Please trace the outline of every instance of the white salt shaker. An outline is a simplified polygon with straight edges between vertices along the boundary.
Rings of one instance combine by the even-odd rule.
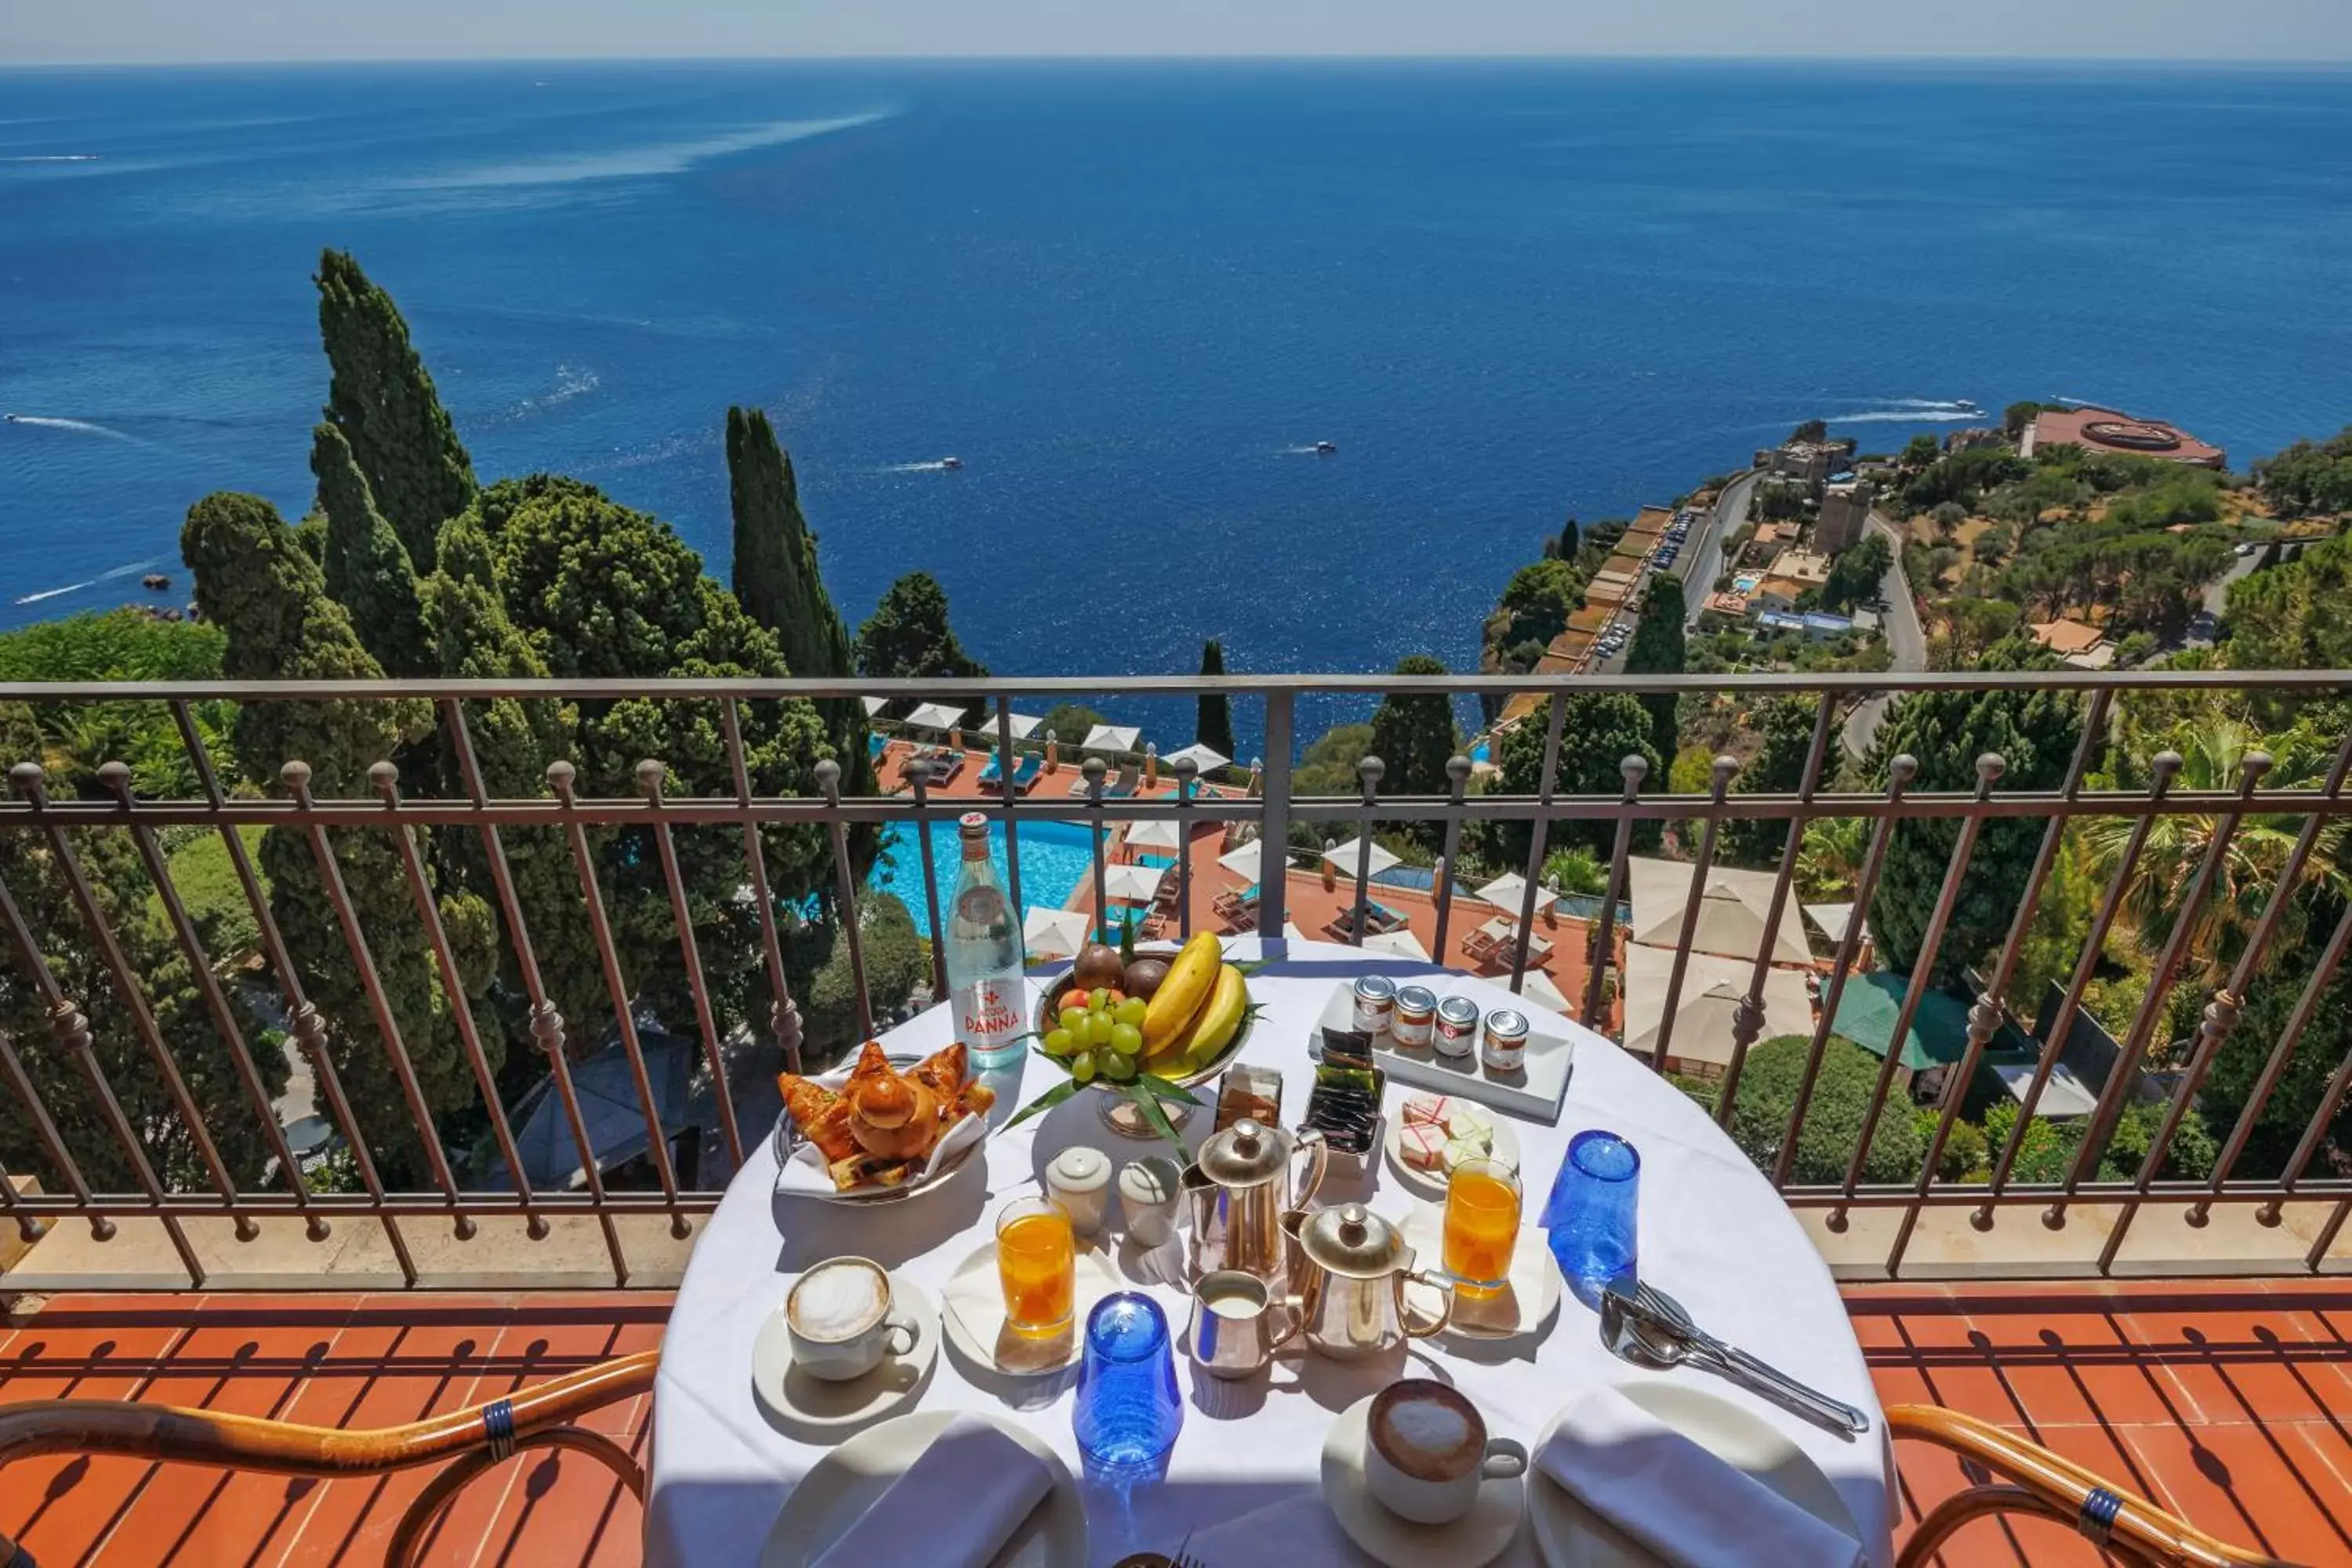
[[[1172,1160],[1154,1156],[1131,1161],[1122,1169],[1118,1182],[1129,1239],[1149,1249],[1164,1244],[1176,1230],[1181,1172]]]
[[[1069,1213],[1074,1232],[1082,1237],[1092,1237],[1100,1232],[1108,1214],[1110,1166],[1107,1156],[1092,1147],[1074,1146],[1055,1157],[1045,1174],[1048,1194]]]

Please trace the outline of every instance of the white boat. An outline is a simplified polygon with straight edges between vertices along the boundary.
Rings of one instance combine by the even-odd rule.
[[[945,469],[960,469],[962,466],[962,460],[957,456],[947,456],[939,460],[940,467]]]
[[[1335,455],[1338,449],[1335,442],[1326,439],[1319,439],[1313,444],[1313,449],[1319,455]]]

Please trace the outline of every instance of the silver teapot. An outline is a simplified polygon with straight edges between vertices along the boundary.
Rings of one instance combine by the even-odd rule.
[[[1293,1210],[1281,1216],[1288,1249],[1287,1287],[1302,1315],[1305,1340],[1312,1350],[1338,1360],[1376,1357],[1412,1338],[1429,1337],[1449,1327],[1454,1305],[1454,1287],[1449,1275],[1414,1268],[1415,1254],[1397,1226],[1357,1203],[1317,1211]],[[1433,1318],[1418,1313],[1404,1299],[1408,1281],[1440,1290],[1444,1305]]]
[[[1286,1244],[1282,1223],[1285,1211],[1307,1204],[1324,1181],[1328,1151],[1321,1132],[1311,1129],[1292,1134],[1245,1118],[1206,1141],[1196,1162],[1185,1170],[1180,1184],[1192,1218],[1191,1268],[1193,1279],[1222,1269],[1243,1269],[1274,1285],[1285,1276]],[[1306,1155],[1305,1173],[1293,1180],[1294,1155]]]

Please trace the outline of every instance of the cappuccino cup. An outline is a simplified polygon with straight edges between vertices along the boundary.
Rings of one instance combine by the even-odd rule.
[[[1398,1517],[1419,1523],[1444,1524],[1460,1518],[1472,1509],[1483,1480],[1523,1475],[1529,1463],[1525,1447],[1508,1438],[1488,1438],[1484,1420],[1467,1397],[1447,1384],[1424,1378],[1394,1382],[1374,1398],[1367,1420],[1363,1472],[1373,1497]]]
[[[893,1317],[888,1273],[877,1263],[863,1258],[845,1257],[825,1260],[808,1269],[788,1292],[784,1314],[794,1365],[814,1378],[834,1382],[853,1380],[873,1370],[887,1354],[905,1355],[914,1349],[918,1335],[913,1324],[903,1316]]]

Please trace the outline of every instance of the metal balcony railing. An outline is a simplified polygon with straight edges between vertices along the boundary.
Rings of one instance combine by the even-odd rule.
[[[2271,759],[2251,751],[2225,787],[2178,788],[2179,758],[2156,756],[2142,789],[2092,788],[2121,704],[2197,688],[2301,701],[2342,696],[2352,672],[2063,672],[1876,676],[1564,677],[1376,676],[992,679],[973,681],[459,680],[0,686],[0,700],[52,715],[96,704],[141,704],[177,736],[194,790],[150,799],[115,760],[61,788],[38,757],[8,757],[13,792],[0,805],[0,1154],[42,1186],[22,1194],[0,1172],[0,1200],[25,1237],[72,1219],[103,1238],[124,1215],[161,1222],[196,1286],[206,1273],[182,1222],[226,1215],[243,1237],[269,1216],[299,1216],[320,1241],[340,1222],[380,1226],[414,1284],[403,1226],[519,1214],[534,1238],[558,1215],[594,1215],[620,1281],[629,1275],[614,1217],[667,1214],[677,1236],[718,1197],[676,1170],[639,1030],[647,990],[692,1023],[730,1170],[761,1128],[740,1121],[727,1060],[729,1025],[765,1037],[798,1067],[803,1029],[787,959],[802,924],[827,904],[849,954],[858,1029],[875,1026],[866,977],[854,835],[899,823],[928,826],[977,807],[1004,824],[1013,902],[1022,909],[1019,823],[1053,819],[1089,823],[1097,910],[1110,826],[1166,818],[1288,844],[1294,823],[1351,827],[1366,843],[1353,872],[1354,931],[1366,929],[1373,831],[1420,823],[1443,858],[1431,891],[1443,954],[1467,832],[1528,824],[1508,984],[1526,977],[1548,847],[1563,824],[1602,824],[1612,847],[1576,1011],[1604,1028],[1630,857],[1643,823],[1675,823],[1696,870],[1680,928],[1686,947],[1727,822],[1787,823],[1766,920],[1712,1108],[1731,1125],[1809,823],[1855,818],[1869,825],[1844,936],[1818,965],[1819,1016],[1773,1176],[1791,1206],[1824,1210],[1834,1231],[1857,1209],[1900,1215],[1885,1268],[1898,1273],[1923,1212],[1966,1205],[1982,1229],[2000,1211],[2037,1209],[2052,1226],[2084,1203],[2119,1207],[2097,1263],[2106,1272],[2145,1204],[2250,1205],[2271,1225],[2289,1200],[2335,1205],[2304,1265],[2316,1271],[2352,1207],[2352,1187],[2322,1159],[2352,1079],[2352,1053],[2337,1063],[2284,1171],[2258,1179],[2235,1171],[2352,938],[2347,900],[2207,1181],[2159,1181],[2167,1155],[2310,872],[2334,857],[2352,739],[2340,740],[2318,787],[2264,788]],[[1099,759],[1076,766],[1085,791],[948,799],[911,763],[906,794],[843,796],[837,764],[816,762],[811,796],[756,794],[743,741],[746,706],[790,698],[991,704],[985,742],[1005,757],[1046,742],[1016,742],[1009,709],[1063,700],[1160,701],[1222,691],[1263,743],[1250,785],[1204,789],[1189,762],[1171,769],[1174,795],[1112,796]],[[588,1157],[578,1191],[533,1187],[485,1036],[502,1005],[537,1050],[577,1150],[596,1148],[571,1071],[580,1054],[530,939],[534,921],[581,919],[646,1123],[649,1191],[617,1191]],[[1805,697],[1819,707],[1801,784],[1790,793],[1738,793],[1727,757],[1704,793],[1665,794],[1632,756],[1614,794],[1567,794],[1559,773],[1569,699],[1604,693]],[[1297,796],[1292,779],[1301,700],[1366,708],[1386,694],[1504,699],[1541,694],[1541,773],[1533,794],[1474,788],[1470,759],[1453,758],[1444,795],[1384,796],[1381,763],[1367,758],[1354,796]],[[1798,1184],[1791,1170],[1824,1054],[1901,824],[1958,824],[1898,1018],[1843,1181]],[[1837,790],[1839,721],[1869,692],[2053,690],[2078,705],[2083,739],[2056,788],[2003,789],[2004,758],[1979,757],[1971,791],[1914,790],[1915,759],[1893,758],[1883,788]],[[2013,818],[2041,824],[2040,850],[1968,1012],[1966,1056],[1948,1076],[1916,1180],[1864,1182],[1864,1157],[1896,1087],[1899,1060],[1986,825]],[[730,790],[673,795],[659,757],[637,764],[635,796],[590,797],[565,760],[531,798],[494,798],[477,752],[481,714],[494,700],[676,704],[715,721]],[[1981,1180],[1938,1176],[1968,1089],[2007,1016],[2002,1004],[2061,847],[2076,825],[2105,817],[2124,833],[2010,1136]],[[2083,1142],[2062,1181],[2014,1180],[2017,1161],[2105,945],[2157,852],[2177,854],[2175,907]],[[406,744],[432,750],[434,784],[378,761],[362,795],[320,795],[307,760],[289,757],[270,784],[224,779],[199,720],[217,704],[301,704],[305,712],[422,700],[436,720]],[[361,1190],[315,1191],[273,1112],[252,1020],[281,1015]],[[2201,1024],[2174,1055],[2169,1099],[2134,1180],[2095,1180],[2105,1138],[2154,1055],[2177,986],[2207,988]],[[256,957],[235,972],[208,951],[173,873],[168,843],[216,834],[257,934]],[[175,958],[176,1016],[206,1018],[220,1049],[200,1065],[215,1120],[233,1105],[268,1157],[235,1173],[159,1015],[155,961],[141,969],[121,927],[133,917]],[[2246,868],[2231,840],[2252,820],[2295,825],[2232,958],[2198,952],[2200,910]],[[475,1100],[436,1118],[399,1023],[427,1003],[454,1030]],[[461,1181],[446,1142],[453,1118],[505,1167],[507,1189]],[[1287,879],[1268,864],[1255,924],[1272,939],[1285,931]],[[701,953],[720,939],[757,956],[720,995]],[[664,973],[625,973],[622,956],[666,918]],[[1685,969],[1675,959],[1652,1064],[1665,1068]],[[488,908],[453,922],[442,895],[457,865]],[[943,868],[919,830],[922,900],[937,930]],[[1192,855],[1177,853],[1174,934],[1192,929]],[[406,893],[396,921],[352,891],[359,872]],[[355,1107],[348,1080],[362,1059],[387,1100]],[[275,835],[276,895],[247,834]],[[796,897],[771,876],[780,844],[795,857]],[[288,877],[315,878],[316,900],[298,908],[284,897]],[[313,994],[324,986],[352,1003],[331,1018]],[[2193,854],[2158,827],[2196,822]],[[550,865],[570,879],[551,902]],[[404,1147],[387,1155],[386,1114]]]

